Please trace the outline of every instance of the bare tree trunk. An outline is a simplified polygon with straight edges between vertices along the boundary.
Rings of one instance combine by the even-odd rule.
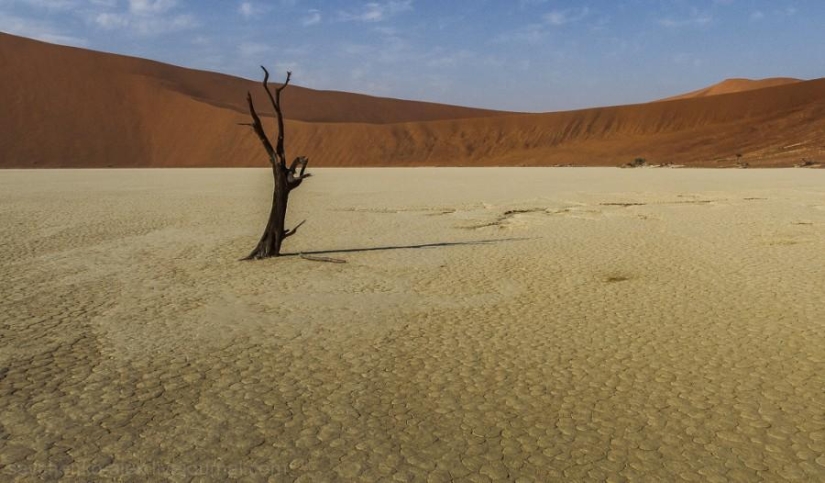
[[[289,193],[294,189],[298,187],[305,178],[311,175],[304,173],[309,159],[302,156],[295,159],[287,169],[284,147],[284,123],[280,103],[280,92],[288,86],[292,74],[288,71],[285,83],[277,88],[274,97],[268,86],[269,72],[262,66],[265,74],[263,85],[276,112],[278,124],[278,140],[274,149],[266,134],[249,93],[247,97],[250,113],[253,121],[251,125],[261,141],[270,159],[274,181],[274,186],[272,206],[268,222],[261,238],[256,247],[245,259],[260,259],[279,256],[283,241],[288,237],[296,233],[302,222],[289,231],[284,229]]]

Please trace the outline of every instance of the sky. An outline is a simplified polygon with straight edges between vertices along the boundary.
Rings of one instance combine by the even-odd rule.
[[[796,77],[806,79],[825,77],[825,1],[819,0],[391,0],[0,0],[0,31],[55,43],[147,58],[183,66],[260,79],[260,65],[269,66],[275,80],[291,69],[294,84],[315,88],[514,111],[541,112],[645,102],[701,88],[728,78]]]

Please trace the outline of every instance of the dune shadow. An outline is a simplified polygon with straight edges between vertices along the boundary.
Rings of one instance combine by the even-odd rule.
[[[419,249],[459,246],[484,245],[517,241],[525,241],[533,238],[505,238],[501,239],[475,240],[456,242],[441,242],[421,244],[386,246],[358,248],[334,249],[310,251],[304,251],[296,253],[286,253],[280,255],[282,256],[318,255],[331,254],[354,253],[364,252],[385,251],[396,250]]]

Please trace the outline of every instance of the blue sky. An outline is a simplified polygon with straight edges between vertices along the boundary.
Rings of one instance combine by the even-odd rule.
[[[587,1],[541,0],[379,0],[357,1],[283,0],[0,0],[0,31],[70,45],[149,58],[169,63],[259,79],[259,64],[265,64],[281,75],[286,69],[294,70],[294,82],[308,87],[519,111],[549,111],[649,101],[706,86],[729,77],[825,77],[825,0],[641,0]]]

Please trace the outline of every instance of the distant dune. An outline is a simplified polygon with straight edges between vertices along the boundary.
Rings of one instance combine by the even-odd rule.
[[[720,95],[737,93],[796,83],[803,82],[801,79],[781,77],[755,80],[739,78],[727,79],[721,82],[705,88],[684,94],[663,99],[660,101],[666,101],[686,99],[690,99]]]
[[[287,155],[309,155],[312,166],[535,166],[563,164],[616,166],[641,156],[653,164],[667,163],[727,167],[744,161],[753,166],[790,166],[804,159],[825,160],[825,79],[769,83],[752,89],[735,88],[730,80],[723,96],[692,93],[686,98],[654,103],[543,114],[518,114],[292,87],[283,92],[287,119]],[[244,103],[246,90],[251,90],[261,111],[270,112],[259,82],[167,65],[157,62],[54,45],[0,33],[0,65],[8,74],[0,77],[0,167],[77,167],[266,166],[262,148],[249,128],[237,124],[249,121]]]

